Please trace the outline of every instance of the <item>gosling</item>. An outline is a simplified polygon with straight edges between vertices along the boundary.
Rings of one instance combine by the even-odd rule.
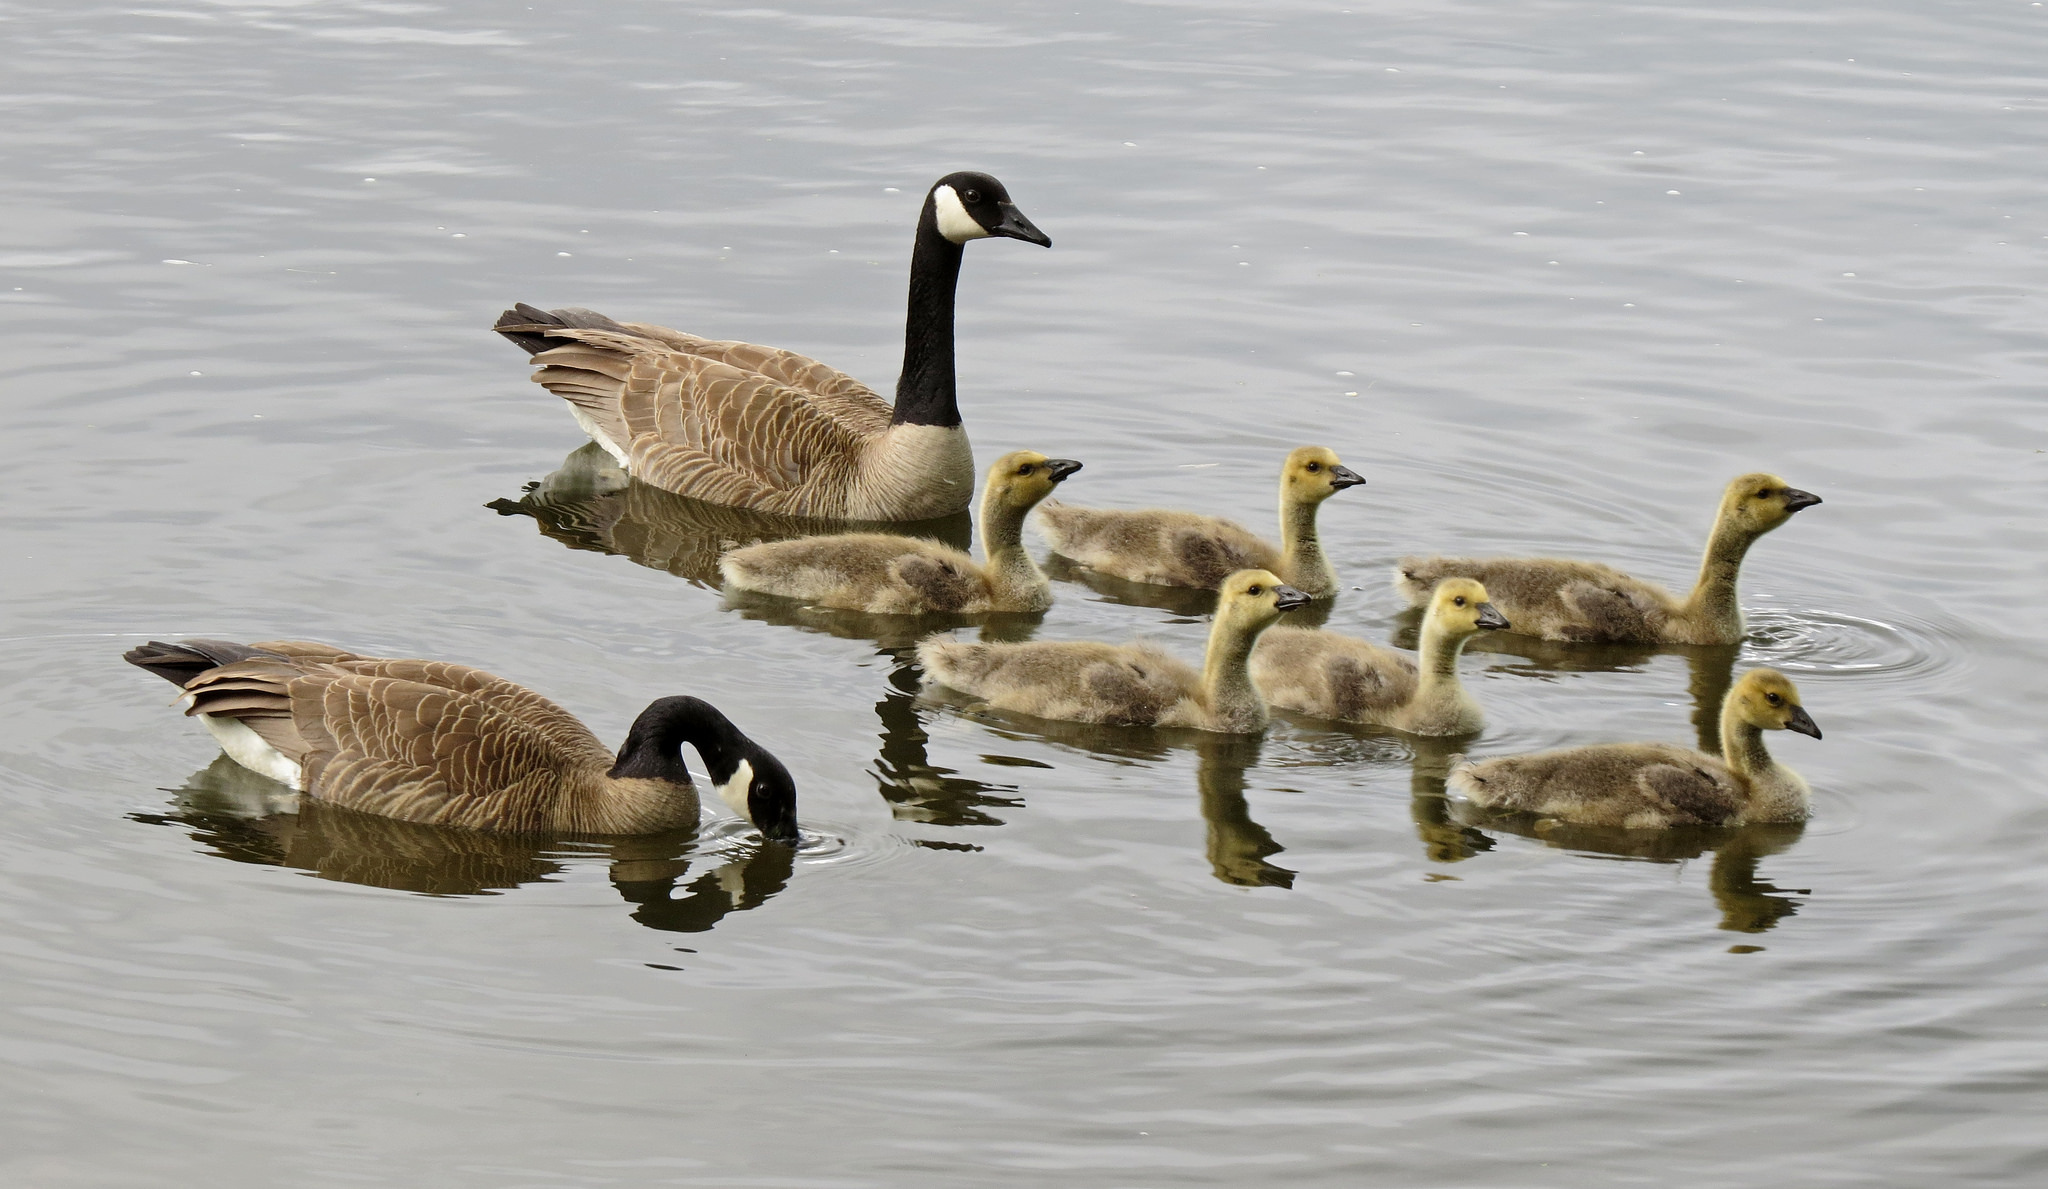
[[[1733,826],[1804,821],[1810,813],[1811,793],[1807,782],[1791,769],[1774,761],[1763,744],[1763,731],[1786,729],[1821,739],[1821,731],[1803,707],[1794,684],[1775,669],[1755,669],[1744,674],[1726,695],[1721,718],[1722,758],[1664,743],[1607,744],[1453,764],[1447,787],[1484,808],[1535,814],[1583,825],[1640,829],[1682,826]]]
[[[1251,658],[1251,674],[1263,697],[1274,706],[1325,719],[1385,726],[1420,735],[1452,735],[1476,732],[1485,724],[1482,708],[1457,677],[1458,660],[1467,641],[1479,631],[1507,629],[1511,624],[1488,600],[1486,587],[1471,579],[1455,578],[1438,583],[1422,624],[1419,654],[1416,658],[1355,638],[1323,630],[1281,627],[1262,636]]]
[[[1485,584],[1499,608],[1519,632],[1551,640],[1716,645],[1739,643],[1745,632],[1737,594],[1738,571],[1749,546],[1800,510],[1823,502],[1818,496],[1791,487],[1774,474],[1754,473],[1735,478],[1726,488],[1696,583],[1683,600],[1659,585],[1633,578],[1603,564],[1550,558],[1517,559],[1403,558],[1397,563],[1393,584],[1414,605],[1423,605],[1437,581],[1453,576],[1471,577]]]
[[[1253,567],[1278,573],[1286,583],[1317,599],[1333,597],[1338,590],[1337,577],[1321,548],[1315,527],[1318,506],[1337,491],[1366,482],[1361,476],[1341,464],[1333,451],[1317,445],[1292,450],[1282,467],[1279,491],[1281,545],[1277,547],[1230,520],[1165,509],[1125,510],[1088,508],[1051,503],[1038,510],[1036,521],[1057,553],[1101,572],[1135,582],[1216,590],[1231,573]]]
[[[721,573],[732,588],[806,600],[816,606],[885,614],[1042,612],[1052,605],[1051,584],[1023,546],[1022,527],[1026,514],[1083,464],[1019,450],[1002,456],[989,469],[980,508],[980,527],[988,562],[979,565],[966,553],[925,540],[882,533],[828,535],[754,544],[727,552],[720,560]]]
[[[995,708],[1047,718],[1125,726],[1179,727],[1226,733],[1257,733],[1268,724],[1268,707],[1250,678],[1246,664],[1259,634],[1286,612],[1308,604],[1309,597],[1264,569],[1236,572],[1223,582],[1201,672],[1151,645],[1083,642],[968,643],[941,636],[926,638],[917,648],[926,679],[979,697]]]

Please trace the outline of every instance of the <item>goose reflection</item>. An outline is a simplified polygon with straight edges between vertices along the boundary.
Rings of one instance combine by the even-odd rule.
[[[1699,645],[1561,642],[1496,631],[1472,638],[1465,647],[1468,654],[1492,653],[1523,658],[1524,664],[1499,666],[1498,671],[1524,675],[1570,672],[1618,672],[1639,670],[1661,655],[1684,656],[1689,670],[1689,691],[1693,701],[1691,718],[1702,750],[1718,756],[1721,750],[1719,727],[1722,707],[1731,685],[1741,645]],[[1412,608],[1400,613],[1393,636],[1396,646],[1414,650],[1418,641],[1422,613]]]
[[[963,550],[968,547],[971,521],[966,512],[932,521],[880,524],[783,516],[712,504],[678,495],[629,477],[594,441],[570,453],[558,469],[528,487],[518,500],[498,499],[485,506],[504,516],[530,516],[543,534],[572,548],[621,555],[643,566],[674,574],[706,588],[722,588],[717,559],[729,549],[754,542],[851,531],[882,531],[927,538]]]
[[[730,913],[756,907],[782,891],[792,876],[796,848],[752,843],[725,855],[706,855],[696,831],[604,840],[510,835],[424,825],[351,810],[298,795],[221,755],[174,791],[169,812],[131,814],[135,821],[179,827],[210,853],[239,862],[297,869],[324,879],[437,896],[489,895],[535,882],[550,882],[579,860],[607,860],[613,885],[634,908],[632,919],[652,929],[681,932],[705,932]],[[684,885],[693,862],[722,857],[721,864]]]

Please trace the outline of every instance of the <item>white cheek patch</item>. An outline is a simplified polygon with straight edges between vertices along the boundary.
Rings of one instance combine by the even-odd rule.
[[[960,244],[972,239],[989,237],[990,233],[966,211],[958,195],[951,186],[942,185],[935,188],[932,194],[937,229],[949,241]]]
[[[749,805],[749,796],[754,774],[749,761],[742,759],[732,776],[727,782],[715,786],[720,798],[736,813],[748,821],[752,820]]]

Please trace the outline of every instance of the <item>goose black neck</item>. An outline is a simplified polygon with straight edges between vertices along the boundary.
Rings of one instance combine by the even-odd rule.
[[[699,749],[715,782],[729,777],[738,760],[728,760],[721,776],[713,755],[723,756],[735,750],[729,741],[738,733],[714,708],[694,697],[664,697],[650,704],[636,719],[609,775],[615,778],[661,779],[680,784],[691,783],[680,747],[687,742]]]
[[[937,230],[933,206],[928,198],[918,224],[910,275],[904,357],[897,387],[892,424],[926,425],[949,428],[961,425],[955,382],[954,329],[955,294],[964,248],[948,239]]]

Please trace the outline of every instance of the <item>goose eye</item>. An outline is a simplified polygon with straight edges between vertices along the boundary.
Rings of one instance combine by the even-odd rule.
[[[1251,595],[1258,595],[1263,593],[1263,587],[1258,584],[1253,584],[1248,588],[1247,593]]]
[[[1456,596],[1453,601],[1455,606],[1462,607],[1467,605],[1467,599],[1463,596]]]
[[[1027,476],[1033,473],[1034,468],[1033,464],[1022,464],[1016,473],[1021,476]]]
[[[1321,463],[1312,461],[1307,464],[1306,469],[1311,472],[1318,472],[1321,468]]]
[[[963,192],[962,196],[965,202],[970,203],[977,203],[982,199],[978,191],[970,188]]]
[[[1770,692],[1765,695],[1768,703],[1773,706],[1779,706],[1782,702],[1782,698],[1777,692]]]

